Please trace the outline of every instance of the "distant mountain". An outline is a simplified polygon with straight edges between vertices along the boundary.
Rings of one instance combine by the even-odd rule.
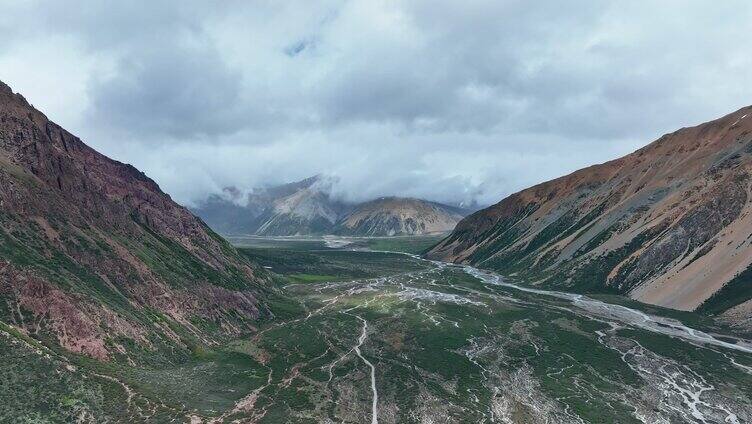
[[[318,175],[300,181],[268,188],[257,189],[245,196],[239,196],[234,188],[226,189],[222,196],[216,195],[211,196],[192,211],[218,232],[226,234],[249,234],[282,236],[320,234],[330,234],[341,214],[349,210],[349,206],[331,199],[328,193],[326,180]]]
[[[239,205],[235,202],[241,201],[240,196],[234,188],[226,188],[222,196],[218,195],[213,195],[208,198],[198,207],[192,208],[192,212],[201,218],[214,230],[226,234],[245,233],[248,228],[255,228],[258,226],[257,222],[263,210]]]
[[[357,204],[351,204],[335,200],[329,195],[330,181],[319,175],[301,181],[270,188],[253,190],[245,199],[238,197],[236,189],[227,189],[222,196],[214,195],[192,210],[218,232],[229,234],[249,234],[274,236],[340,234],[378,236],[409,235],[449,232],[468,211],[464,209],[418,199],[390,197]]]
[[[244,196],[236,188],[226,188],[222,195],[213,195],[191,210],[218,232],[226,234],[251,234],[284,236],[304,234],[326,234],[330,232],[339,217],[348,207],[331,199],[322,185],[328,184],[323,178],[316,176],[296,182],[268,188],[258,189]]]
[[[0,329],[3,334],[19,334],[93,358],[134,363],[144,358],[189,357],[191,350],[214,343],[225,335],[237,335],[252,331],[258,317],[269,314],[262,300],[267,287],[265,273],[245,260],[232,247],[186,209],[176,204],[156,183],[134,167],[105,157],[53,122],[0,81],[0,255]]]
[[[567,176],[543,183],[512,195],[493,206],[473,214],[461,221],[453,232],[429,253],[429,257],[484,266],[537,284],[570,290],[621,293],[641,301],[677,309],[723,313],[735,321],[752,320],[752,165],[752,107],[748,107],[716,120],[669,134],[625,157],[580,170]]]
[[[464,210],[441,204],[418,199],[391,197],[386,197],[359,204],[339,221],[335,233],[343,235],[370,236],[416,235],[446,232],[452,230],[455,226],[466,214]]]
[[[272,200],[271,207],[260,217],[259,226],[254,233],[261,235],[290,235],[313,234],[325,234],[330,232],[340,215],[347,208],[338,202],[332,201],[328,195],[318,190],[308,187],[283,197]]]

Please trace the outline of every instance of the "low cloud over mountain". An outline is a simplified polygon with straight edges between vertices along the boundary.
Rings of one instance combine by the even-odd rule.
[[[0,19],[0,76],[61,124],[94,143],[98,150],[143,169],[180,202],[192,204],[231,185],[246,187],[280,184],[323,172],[341,177],[336,190],[349,200],[360,201],[388,195],[424,198],[442,202],[476,201],[487,205],[520,188],[629,152],[654,135],[697,123],[747,104],[752,95],[752,60],[747,43],[736,35],[751,29],[752,9],[748,2],[732,1],[715,4],[676,2],[583,2],[574,6],[557,2],[485,1],[456,2],[414,1],[222,2],[221,6],[199,1],[182,2],[180,7],[158,1],[147,4],[85,1],[73,9],[60,2],[40,0],[5,4]]]

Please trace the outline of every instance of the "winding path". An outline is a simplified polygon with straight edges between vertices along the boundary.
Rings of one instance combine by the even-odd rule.
[[[371,424],[378,424],[378,394],[376,386],[375,368],[373,364],[369,361],[361,354],[360,347],[364,342],[367,336],[367,331],[368,325],[366,320],[360,316],[354,315],[363,322],[362,332],[358,340],[358,344],[354,348],[355,353],[359,357],[370,367],[371,387],[373,395],[372,404],[372,415]]]

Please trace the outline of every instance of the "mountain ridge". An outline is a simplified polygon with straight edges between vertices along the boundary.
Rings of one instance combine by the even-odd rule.
[[[510,195],[497,204],[466,217],[449,236],[428,252],[428,257],[485,266],[539,284],[581,291],[603,291],[626,294],[640,301],[682,310],[711,309],[726,284],[742,274],[752,263],[747,235],[751,232],[749,180],[752,167],[752,107],[746,107],[716,120],[670,133],[626,156],[579,170]],[[741,304],[752,298],[751,292],[744,294]]]
[[[265,272],[249,262],[185,208],[175,203],[156,183],[135,167],[107,158],[49,119],[3,83],[0,87],[0,214],[0,295],[4,301],[0,309],[0,319],[24,333],[71,351],[102,360],[135,360],[132,352],[146,349],[185,353],[194,345],[209,344],[221,336],[253,331],[255,320],[271,313],[259,299],[264,296],[268,279]]]
[[[374,236],[390,236],[404,234],[432,234],[441,233],[453,228],[464,215],[461,209],[438,203],[414,198],[403,198],[391,196],[376,199],[358,204],[350,213],[340,219],[335,233],[341,235]]]
[[[192,210],[220,232],[228,234],[249,234],[269,236],[314,235],[344,235],[373,236],[414,235],[449,232],[468,211],[464,209],[420,199],[391,196],[358,203],[351,203],[340,201],[329,196],[328,187],[331,183],[322,176],[315,176],[303,180],[265,189],[257,189],[248,194],[244,206],[238,205],[240,198],[231,196],[239,190],[227,189],[225,198],[214,195]]]

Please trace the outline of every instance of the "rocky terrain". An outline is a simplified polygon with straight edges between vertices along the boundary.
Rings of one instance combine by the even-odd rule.
[[[50,120],[4,84],[0,83],[0,254],[0,319],[7,334],[21,334],[49,347],[101,360],[136,364],[160,354],[174,357],[217,342],[224,337],[251,332],[258,318],[270,314],[262,302],[267,277],[204,224],[160,190],[156,183],[132,166],[108,159]]]
[[[420,235],[451,231],[464,215],[464,211],[460,209],[441,204],[417,199],[386,197],[363,203],[358,205],[348,214],[341,219],[335,231],[339,235],[367,236]]]
[[[339,201],[330,196],[331,182],[320,175],[297,182],[264,189],[256,189],[244,197],[237,189],[227,188],[222,196],[214,195],[192,210],[213,228],[223,234],[234,234],[270,236],[321,235],[331,234],[361,236],[417,235],[452,231],[456,223],[469,212],[464,209],[418,199],[393,197],[382,198],[356,204]]]
[[[752,249],[752,205],[750,201],[750,177],[752,170],[752,107],[747,107],[714,121],[668,134],[627,156],[599,165],[589,167],[509,196],[497,204],[469,216],[459,223],[453,233],[430,251],[428,257],[463,263],[468,263],[496,270],[507,276],[539,285],[583,292],[607,292],[624,294],[643,302],[683,310],[698,310],[721,314],[734,323],[749,325],[752,314]]]

